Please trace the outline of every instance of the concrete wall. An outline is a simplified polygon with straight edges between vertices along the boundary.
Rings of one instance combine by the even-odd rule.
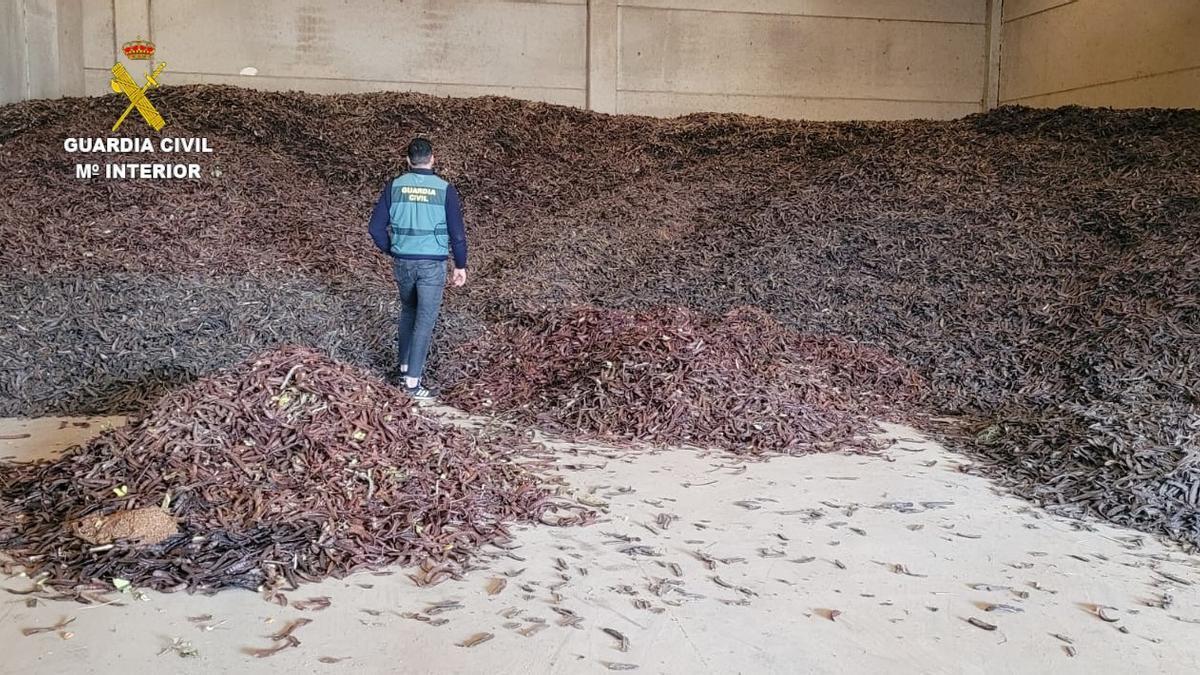
[[[0,0],[0,44],[4,45],[0,58],[0,104],[33,98],[41,98],[83,94],[82,27],[82,10],[79,0]]]
[[[157,58],[169,64],[162,80],[171,83],[225,83],[264,89],[298,89],[316,92],[414,90],[442,95],[467,96],[494,94],[583,106],[586,102],[586,0],[560,0],[541,2],[506,0],[349,0],[345,2],[297,2],[293,0],[117,0],[113,2],[85,2],[87,89],[89,93],[105,93],[115,46],[141,35],[157,43]],[[258,70],[255,77],[239,75],[247,66]]]
[[[390,89],[459,96],[495,94],[581,106],[604,112],[668,115],[709,110],[816,119],[948,118],[975,112],[996,102],[1032,105],[1200,106],[1200,0],[1003,0],[896,0],[253,0],[0,0],[0,101],[109,92],[109,70],[124,42],[140,36],[156,42],[166,83],[226,83],[259,88],[338,92]],[[240,74],[247,67],[258,69],[254,77]]]
[[[617,108],[619,112],[671,115],[700,110],[732,111],[771,116],[822,119],[953,118],[981,110],[987,61],[986,2],[967,0],[916,0],[902,3],[889,0],[619,0],[615,31],[619,36],[617,72]]]
[[[953,117],[981,110],[987,54],[985,0],[404,0],[346,0],[342,2],[243,0],[83,0],[86,92],[107,93],[110,68],[121,44],[140,35],[157,43],[159,59],[168,63],[164,83],[225,83],[268,89],[300,89],[318,92],[409,90],[456,96],[495,94],[587,107],[598,111],[666,115],[708,110],[815,119]],[[255,77],[239,75],[246,66],[258,69]]]
[[[1069,104],[1121,107],[1200,107],[1200,0],[1005,0],[1002,13],[1000,102],[1047,107]]]

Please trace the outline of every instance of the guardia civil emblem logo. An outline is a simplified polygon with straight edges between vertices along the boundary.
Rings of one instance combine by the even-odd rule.
[[[156,131],[160,131],[167,123],[146,96],[146,90],[160,86],[157,79],[166,66],[166,62],[160,63],[147,75],[145,84],[140,86],[123,65],[118,62],[110,69],[113,75],[110,84],[114,92],[124,93],[129,103],[112,128],[115,133],[132,111],[136,109],[146,123]],[[141,39],[139,35],[138,39],[123,44],[123,51],[128,59],[135,61],[151,61],[155,52],[154,43]]]

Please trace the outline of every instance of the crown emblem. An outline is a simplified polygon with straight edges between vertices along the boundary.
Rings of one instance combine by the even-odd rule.
[[[131,60],[150,60],[153,56],[155,52],[155,47],[153,43],[139,37],[135,40],[124,43],[122,49],[126,57]]]

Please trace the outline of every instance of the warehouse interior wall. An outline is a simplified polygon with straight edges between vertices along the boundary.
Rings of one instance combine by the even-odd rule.
[[[776,117],[827,120],[860,119],[953,118],[1009,102],[1027,105],[1200,106],[1200,0],[781,0],[345,0],[341,2],[269,0],[0,0],[4,63],[0,67],[0,101],[109,93],[110,70],[124,42],[140,37],[156,42],[166,83],[222,83],[271,90],[296,89],[322,93],[397,90],[456,96],[501,95],[583,107],[602,112],[666,116],[701,111],[736,112]]]
[[[80,0],[0,0],[0,58],[0,104],[29,99],[84,95],[83,79],[82,44],[83,11]]]
[[[712,110],[791,118],[852,119],[953,118],[981,110],[986,60],[986,2],[979,0],[927,0],[904,2],[869,0],[618,0],[615,21],[609,30],[618,36],[616,112],[667,115]]]
[[[82,39],[61,45],[83,61],[83,94],[109,94],[109,71],[123,43],[141,36],[157,44],[157,59],[168,64],[161,81],[172,83],[221,83],[265,89],[298,89],[321,93],[398,90],[457,96],[502,95],[583,107],[603,112],[666,115],[708,110],[815,119],[952,118],[980,110],[987,57],[987,0],[406,0],[348,0],[341,2],[278,0],[2,0],[8,9],[26,4],[73,4],[82,18]],[[80,94],[75,82],[57,95]],[[131,72],[140,73],[146,66],[132,63]],[[32,97],[28,90],[9,99]]]
[[[559,0],[543,2],[520,0],[355,0],[345,3],[221,0],[121,0],[85,4],[87,93],[105,93],[115,45],[142,34],[156,42],[172,83],[226,83],[268,89],[300,89],[317,92],[408,90],[454,96],[501,95],[586,107],[603,112],[668,115],[704,110],[829,119],[864,118],[953,117],[980,110],[985,50],[985,0]],[[239,75],[246,68],[255,68],[256,76]]]
[[[172,83],[221,83],[272,90],[296,89],[319,93],[401,90],[453,96],[500,95],[579,106],[586,105],[586,0],[556,0],[552,2],[489,0],[350,0],[339,2],[280,0],[117,0],[85,4],[85,59],[88,94],[105,92],[115,48],[139,35],[156,43],[158,59],[169,63],[163,79]],[[240,75],[245,68],[254,68],[257,75]]]
[[[1068,104],[1117,107],[1200,107],[1200,0],[1004,0],[1001,33],[1002,56],[999,103],[1038,107],[1055,107]]]

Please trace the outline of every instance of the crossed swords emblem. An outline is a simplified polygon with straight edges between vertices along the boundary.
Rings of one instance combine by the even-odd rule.
[[[160,131],[166,125],[165,121],[145,95],[148,88],[160,86],[156,79],[166,67],[166,63],[160,63],[147,77],[146,84],[140,87],[121,63],[117,63],[110,69],[114,77],[110,82],[113,92],[124,93],[129,100],[129,104],[111,129],[115,132],[130,113],[136,108],[145,121],[156,131]]]

